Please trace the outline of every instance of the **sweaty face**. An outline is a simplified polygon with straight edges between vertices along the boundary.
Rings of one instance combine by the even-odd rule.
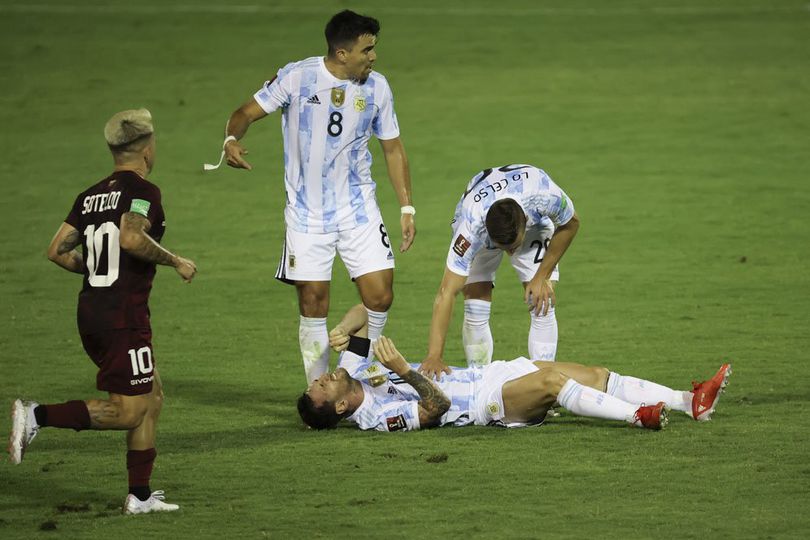
[[[309,386],[306,393],[313,401],[316,406],[320,406],[326,402],[336,403],[345,397],[349,390],[349,376],[347,371],[342,368],[338,368],[334,372],[325,374],[312,382]]]
[[[368,34],[364,34],[359,37],[350,50],[345,50],[345,55],[344,59],[346,69],[351,79],[363,82],[368,78],[372,70],[372,67],[376,59],[376,53],[374,50],[377,40],[376,36]]]

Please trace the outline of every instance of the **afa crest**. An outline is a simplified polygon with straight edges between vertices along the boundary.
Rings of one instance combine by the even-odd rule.
[[[331,101],[335,107],[342,107],[345,101],[345,89],[336,87],[331,90]]]
[[[361,112],[365,111],[366,107],[366,97],[363,95],[359,95],[354,97],[354,108],[357,112]]]
[[[498,414],[500,410],[500,405],[496,402],[490,402],[487,406],[487,410],[489,414],[494,416],[494,415]]]

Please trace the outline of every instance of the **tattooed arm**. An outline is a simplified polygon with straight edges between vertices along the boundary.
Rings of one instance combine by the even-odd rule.
[[[419,414],[420,426],[424,428],[438,426],[442,415],[446,413],[450,406],[450,399],[425,376],[412,369],[395,347],[391,340],[383,336],[374,343],[374,351],[376,356],[386,367],[399,375],[403,380],[414,388],[420,396],[419,407]]]
[[[147,218],[134,212],[127,212],[121,216],[120,231],[120,247],[131,255],[146,261],[173,267],[185,282],[190,282],[196,273],[196,266],[193,261],[173,254],[162,246],[148,234],[151,224]]]
[[[58,230],[51,241],[47,253],[48,259],[66,270],[76,273],[83,274],[84,268],[82,254],[76,248],[80,243],[80,236],[79,231],[67,223],[63,223]]]

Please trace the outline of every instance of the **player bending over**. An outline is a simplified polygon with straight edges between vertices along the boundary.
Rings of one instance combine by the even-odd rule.
[[[710,380],[695,384],[692,391],[674,390],[652,382],[618,374],[605,368],[572,363],[532,361],[522,357],[511,361],[495,361],[482,368],[457,368],[436,384],[417,371],[418,364],[408,364],[389,338],[382,337],[374,343],[374,353],[385,369],[367,361],[370,341],[362,336],[365,326],[361,312],[353,309],[330,335],[333,347],[343,350],[338,368],[312,382],[298,401],[299,414],[305,423],[314,429],[333,429],[343,418],[353,422],[361,429],[384,431],[413,430],[438,426],[490,425],[510,427],[521,427],[541,424],[555,400],[576,415],[620,421],[651,429],[660,429],[667,425],[669,408],[680,411],[699,421],[709,420],[731,373],[731,364],[724,364]]]
[[[9,444],[10,461],[20,464],[29,445],[42,427],[70,428],[76,430],[126,430],[129,491],[123,510],[127,514],[177,510],[179,505],[163,503],[163,491],[151,491],[149,484],[156,454],[155,445],[156,428],[162,405],[163,393],[152,350],[148,300],[157,264],[172,266],[184,281],[190,282],[196,273],[195,263],[168,251],[159,243],[166,228],[159,187],[145,179],[154,165],[155,143],[151,114],[145,109],[118,112],[106,124],[104,134],[115,163],[113,174],[78,195],[68,216],[55,235],[48,250],[49,259],[64,269],[84,276],[77,312],[78,326],[84,348],[98,368],[97,389],[109,392],[109,399],[74,400],[59,404],[42,405],[32,401],[15,400],[12,409],[13,426]]]

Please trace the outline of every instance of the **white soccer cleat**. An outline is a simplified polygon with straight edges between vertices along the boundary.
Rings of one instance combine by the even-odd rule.
[[[12,422],[12,430],[9,439],[8,451],[12,463],[17,464],[21,463],[27,448],[38,433],[39,427],[34,414],[34,410],[39,404],[33,401],[23,401],[17,398],[13,403],[11,412]]]
[[[165,497],[162,489],[151,493],[150,497],[145,501],[141,501],[134,494],[129,494],[126,499],[124,504],[123,513],[129,515],[156,512],[164,512],[175,511],[179,509],[179,505],[162,502]]]

